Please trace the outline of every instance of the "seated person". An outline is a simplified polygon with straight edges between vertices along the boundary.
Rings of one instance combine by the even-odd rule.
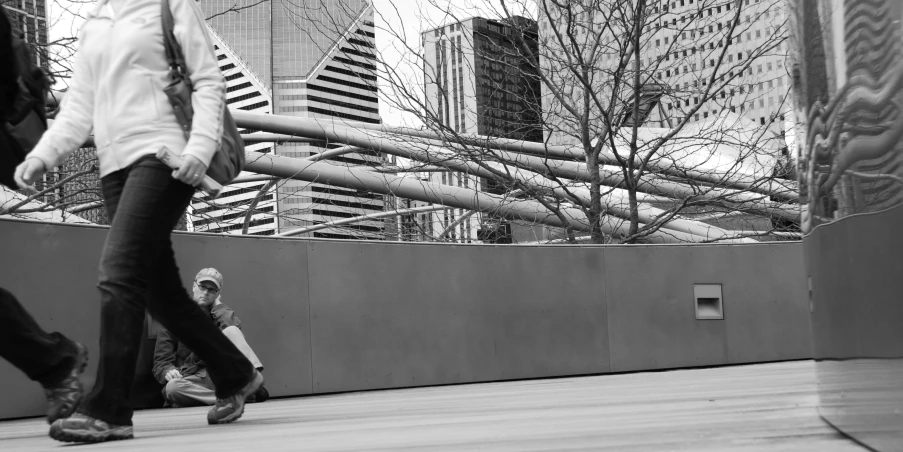
[[[166,385],[163,389],[164,406],[182,407],[214,405],[216,400],[214,385],[208,376],[205,363],[164,328],[157,336],[155,347],[153,373],[158,382]],[[234,343],[259,371],[263,371],[263,366],[246,341],[240,329],[241,322],[232,309],[221,301],[220,294],[223,287],[223,277],[215,268],[204,268],[197,274],[193,287],[194,299],[203,310],[209,313],[211,317],[224,334]],[[246,401],[249,403],[265,401],[269,396],[267,391],[263,386]]]

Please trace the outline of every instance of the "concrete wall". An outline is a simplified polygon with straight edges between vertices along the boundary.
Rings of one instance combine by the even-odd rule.
[[[903,306],[900,299],[903,292],[903,237],[900,232],[903,221],[903,205],[879,213],[851,216],[818,227],[806,236],[804,249],[808,274],[811,278],[813,349],[818,386],[820,415],[836,427],[874,450],[883,451],[903,451],[903,425],[900,414],[903,410]]]
[[[214,265],[226,276],[223,298],[241,317],[245,334],[264,363],[268,388],[273,396],[572,375],[807,358],[811,356],[807,299],[800,244],[792,243],[747,245],[571,246],[550,247],[412,244],[242,237],[179,233],[173,237],[186,288],[199,268]],[[98,297],[95,287],[97,264],[106,229],[0,220],[0,285],[16,294],[42,325],[85,342],[92,354],[88,383],[97,365]],[[4,361],[0,360],[0,382],[6,390],[0,418],[38,415],[44,410],[41,389]],[[693,283],[722,283],[725,320],[695,320]],[[146,340],[139,368],[145,376],[135,393],[157,391],[147,372],[153,340]]]

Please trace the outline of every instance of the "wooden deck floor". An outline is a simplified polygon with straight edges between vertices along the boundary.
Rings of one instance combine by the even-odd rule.
[[[136,451],[441,451],[574,451],[578,450],[643,451],[864,451],[832,430],[817,415],[812,361],[721,368],[398,390],[274,400],[249,406],[242,420],[227,426],[207,426],[204,408],[146,410],[135,414],[135,440],[77,447],[78,452],[105,449]],[[47,438],[43,419],[0,422],[0,451],[60,450],[64,445]]]

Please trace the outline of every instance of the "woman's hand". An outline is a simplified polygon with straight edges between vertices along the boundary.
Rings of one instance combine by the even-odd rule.
[[[26,160],[17,166],[14,175],[14,179],[19,188],[31,195],[38,193],[33,185],[35,181],[41,178],[46,171],[43,161],[37,158],[26,158]]]
[[[193,186],[198,186],[206,174],[207,166],[194,156],[188,155],[182,156],[182,164],[178,170],[174,170],[173,175],[174,178],[186,184]]]

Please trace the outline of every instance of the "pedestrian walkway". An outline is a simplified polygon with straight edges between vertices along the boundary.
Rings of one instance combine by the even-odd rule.
[[[135,414],[135,440],[77,447],[78,452],[94,450],[151,451],[250,451],[254,452],[291,451],[580,451],[781,451],[860,452],[865,450],[836,433],[817,416],[813,363],[809,361],[705,369],[509,382],[356,393],[275,400],[249,406],[244,417],[233,425],[207,426],[204,408],[143,410]],[[48,425],[41,419],[0,422],[0,451],[23,451],[63,450],[64,445],[46,437]]]

